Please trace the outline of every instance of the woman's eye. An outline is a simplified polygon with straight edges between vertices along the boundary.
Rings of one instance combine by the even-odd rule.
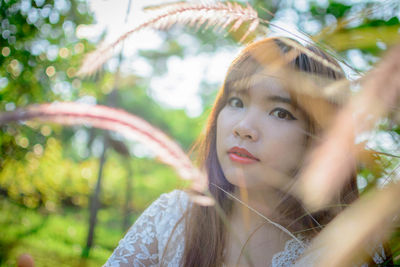
[[[284,109],[280,108],[276,108],[270,112],[270,115],[272,115],[280,119],[287,120],[296,120],[296,118],[288,111]]]
[[[236,97],[233,97],[229,99],[228,102],[229,106],[237,108],[241,108],[243,107],[243,103],[242,100]]]

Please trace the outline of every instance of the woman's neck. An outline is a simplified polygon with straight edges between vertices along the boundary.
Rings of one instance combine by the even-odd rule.
[[[251,190],[236,190],[233,195],[238,200],[233,200],[233,207],[229,222],[230,226],[228,231],[227,256],[226,263],[237,265],[239,261],[243,266],[252,265],[247,263],[247,256],[251,258],[255,266],[264,266],[256,263],[265,262],[270,262],[274,254],[282,250],[286,241],[291,238],[285,233],[277,227],[270,223],[269,220],[273,220],[277,213],[274,209],[280,200],[278,192],[271,190],[267,191]],[[266,249],[259,250],[260,244]]]
[[[278,215],[277,207],[282,200],[282,194],[277,190],[272,188],[260,190],[256,189],[248,188],[237,188],[233,194],[236,199],[233,200],[233,212],[246,219],[243,220],[255,220],[257,221],[261,219],[265,221],[265,217],[272,219]]]

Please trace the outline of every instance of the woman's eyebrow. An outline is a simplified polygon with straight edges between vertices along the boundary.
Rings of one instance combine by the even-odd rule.
[[[232,90],[231,93],[231,94],[239,96],[248,96],[249,93],[247,89],[240,89],[236,90]]]
[[[273,102],[278,102],[285,103],[290,105],[294,105],[293,104],[290,98],[277,95],[271,95],[266,97],[266,100]]]

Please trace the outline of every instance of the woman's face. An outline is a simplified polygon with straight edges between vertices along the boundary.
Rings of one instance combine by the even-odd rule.
[[[305,152],[306,128],[306,122],[304,113],[293,105],[289,93],[280,86],[279,79],[259,74],[254,77],[247,88],[233,90],[229,93],[227,102],[217,117],[217,153],[220,164],[227,180],[234,185],[241,187],[260,189],[270,186],[275,186],[279,175],[287,176],[292,174],[302,161]]]

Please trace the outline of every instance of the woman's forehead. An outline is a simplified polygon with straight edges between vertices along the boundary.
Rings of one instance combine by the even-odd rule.
[[[255,92],[259,95],[281,96],[290,99],[290,94],[284,82],[280,77],[272,75],[268,75],[260,73],[254,74],[245,79],[234,81],[229,87],[229,93],[233,93],[243,95],[247,95],[251,94]]]

